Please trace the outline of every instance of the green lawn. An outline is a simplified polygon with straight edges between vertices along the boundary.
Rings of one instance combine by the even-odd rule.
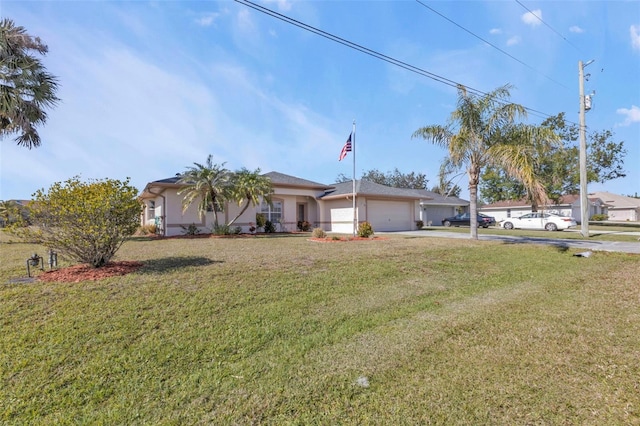
[[[254,238],[137,240],[126,243],[117,260],[140,260],[146,265],[134,274],[95,282],[10,284],[11,279],[26,276],[25,259],[35,252],[45,254],[41,247],[0,239],[0,424],[141,424],[164,425],[205,424],[510,424],[640,424],[640,256],[598,252],[590,258],[573,257],[574,251],[545,246],[428,238],[393,237],[376,241],[316,243],[303,236],[279,236]]]
[[[489,234],[515,236],[566,239],[584,239],[580,232],[580,227],[572,228],[569,230],[550,232],[545,230],[526,230],[520,229],[506,230],[498,226],[486,228],[478,228],[478,235]],[[637,241],[640,234],[640,226],[621,226],[617,227],[613,226],[598,226],[591,225],[589,228],[589,240],[594,241],[617,241],[626,242]],[[434,226],[422,228],[425,232],[432,231],[438,231],[453,232],[469,234],[471,229],[468,226],[464,227],[453,227]],[[639,233],[632,236],[628,233]]]

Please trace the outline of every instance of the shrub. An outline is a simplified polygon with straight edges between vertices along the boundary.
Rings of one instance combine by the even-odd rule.
[[[261,213],[257,213],[256,216],[256,228],[258,228],[259,229],[264,227],[266,223],[266,217],[265,215]]]
[[[312,234],[311,234],[313,238],[325,238],[326,236],[326,232],[321,228],[315,228],[312,230]]]
[[[231,229],[231,233],[235,235],[238,235],[242,233],[242,227],[238,226],[235,227]]]
[[[229,226],[225,224],[219,224],[216,226],[215,224],[212,228],[212,233],[215,235],[228,235],[232,232],[231,231]]]
[[[608,220],[608,215],[604,214],[594,214],[591,218],[590,220],[597,221],[604,221]]]
[[[298,231],[299,230],[303,232],[308,232],[311,228],[311,224],[307,221],[298,221],[297,224]]]
[[[274,233],[276,230],[275,226],[271,221],[267,220],[264,225],[264,232],[267,233]]]
[[[147,225],[140,226],[137,231],[136,233],[140,235],[151,235],[156,234],[158,229],[156,224],[145,224]]]
[[[134,234],[138,227],[142,204],[138,201],[136,188],[129,185],[129,178],[124,181],[108,179],[83,182],[76,176],[64,182],[54,183],[46,193],[43,188],[33,194],[34,202],[30,204],[30,216],[34,226],[30,228],[23,228],[18,234],[51,249],[72,260],[90,265],[97,268],[107,264],[128,237]]]
[[[183,235],[187,235],[191,236],[200,234],[201,232],[199,228],[194,224],[193,223],[189,225],[185,227],[186,226],[181,226]]]
[[[424,222],[422,220],[418,220],[417,219],[416,224],[417,229],[422,229],[424,226]]]
[[[29,209],[15,201],[11,200],[9,201],[0,201],[0,228],[8,227],[12,227],[16,228],[28,226],[30,224],[29,219]]]
[[[366,222],[361,222],[358,227],[358,231],[357,233],[359,237],[367,238],[373,235],[374,231],[370,223],[365,221]]]

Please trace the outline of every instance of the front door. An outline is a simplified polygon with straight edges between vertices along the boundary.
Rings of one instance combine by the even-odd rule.
[[[298,204],[297,220],[300,221],[305,221],[306,219],[305,208],[305,204]]]

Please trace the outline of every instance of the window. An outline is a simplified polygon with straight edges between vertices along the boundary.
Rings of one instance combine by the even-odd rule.
[[[263,201],[260,207],[260,213],[264,215],[266,219],[274,224],[279,223],[282,217],[282,201],[272,200],[272,206]]]
[[[150,200],[148,204],[148,217],[152,218],[155,217],[155,202],[154,200]]]

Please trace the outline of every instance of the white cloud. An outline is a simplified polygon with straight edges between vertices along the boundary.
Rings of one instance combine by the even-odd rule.
[[[632,105],[631,109],[624,108],[620,108],[616,110],[617,113],[626,116],[625,121],[619,124],[621,126],[627,126],[633,123],[640,122],[640,107],[636,106],[637,105]]]
[[[633,48],[637,50],[640,50],[640,25],[631,25],[630,29],[631,43]]]
[[[526,13],[521,16],[522,21],[526,24],[534,27],[539,25],[541,24],[542,16],[542,12],[540,9],[538,9]]]
[[[573,33],[584,33],[584,29],[576,25],[569,27],[569,31]]]
[[[490,30],[489,33],[493,35],[497,35],[502,34],[502,30],[498,28],[494,28]]]
[[[279,10],[282,11],[287,11],[291,10],[292,6],[292,2],[287,0],[267,0],[264,2],[268,4],[271,3],[276,3]]]
[[[212,25],[220,15],[219,13],[206,13],[195,20],[198,25],[207,27]]]
[[[236,24],[241,33],[256,35],[257,33],[257,29],[255,24],[249,11],[245,9],[241,9],[236,16]]]
[[[506,41],[507,46],[512,46],[520,43],[521,39],[519,36],[514,36],[510,38]]]

